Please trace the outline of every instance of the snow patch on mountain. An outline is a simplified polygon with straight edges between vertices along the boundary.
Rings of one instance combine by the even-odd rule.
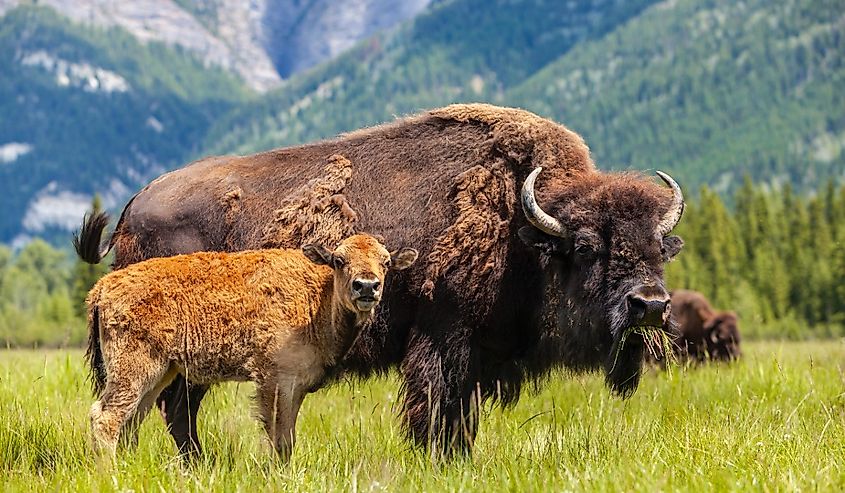
[[[56,182],[52,182],[42,190],[30,201],[22,221],[24,229],[29,233],[39,233],[50,227],[57,227],[68,230],[78,227],[82,217],[91,205],[92,197],[88,195],[62,190]]]
[[[45,51],[41,50],[23,55],[20,61],[21,65],[39,67],[55,75],[56,83],[60,86],[68,86],[81,88],[88,92],[101,92],[108,93],[117,92],[121,93],[130,91],[130,86],[126,79],[114,72],[99,67],[95,67],[87,63],[77,63],[57,58]]]

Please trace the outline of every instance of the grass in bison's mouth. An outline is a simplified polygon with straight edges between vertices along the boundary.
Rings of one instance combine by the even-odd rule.
[[[614,358],[614,363],[611,369],[615,368],[616,363],[620,354],[624,348],[625,342],[631,334],[636,334],[642,337],[647,351],[653,357],[658,360],[664,359],[667,371],[671,373],[671,367],[675,362],[675,356],[671,346],[672,342],[669,336],[661,327],[653,326],[634,326],[626,329],[623,333]]]

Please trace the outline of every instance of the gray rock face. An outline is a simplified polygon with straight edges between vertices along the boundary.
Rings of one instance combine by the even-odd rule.
[[[265,47],[280,74],[285,77],[334,57],[357,42],[379,30],[385,29],[414,16],[427,7],[431,0],[266,0],[267,4],[264,17]]]
[[[180,46],[194,53],[206,62],[236,72],[256,91],[263,92],[281,83],[282,79],[334,56],[378,30],[388,28],[417,14],[427,6],[431,0],[181,0],[39,0],[39,4],[51,7],[71,20],[102,26],[118,26],[125,29],[142,41],[157,41]],[[0,0],[0,15],[20,4],[29,2],[25,0]]]

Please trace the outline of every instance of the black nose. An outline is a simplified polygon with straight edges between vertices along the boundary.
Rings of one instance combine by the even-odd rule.
[[[354,293],[359,296],[372,296],[379,292],[381,284],[378,279],[355,279],[352,283],[352,288]]]
[[[664,320],[667,315],[667,308],[669,304],[669,295],[662,290],[637,290],[627,295],[627,303],[629,314],[629,318],[632,325],[638,325],[660,327],[664,326]]]

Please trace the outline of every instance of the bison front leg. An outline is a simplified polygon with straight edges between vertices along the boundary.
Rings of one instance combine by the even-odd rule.
[[[183,375],[179,374],[160,394],[157,399],[156,404],[161,411],[170,433],[183,457],[194,458],[199,456],[202,451],[197,432],[197,417],[201,401],[210,387],[188,382]]]
[[[404,379],[404,418],[406,429],[417,444],[428,447],[434,457],[450,458],[454,453],[467,454],[471,452],[477,432],[480,400],[477,389],[478,373],[478,359],[467,338],[433,338],[427,334],[417,334],[412,339],[401,369]]]
[[[304,389],[293,379],[282,378],[266,382],[259,382],[258,389],[258,400],[262,419],[264,423],[265,430],[279,458],[284,462],[289,462],[295,443],[295,426],[298,413],[306,393]]]

